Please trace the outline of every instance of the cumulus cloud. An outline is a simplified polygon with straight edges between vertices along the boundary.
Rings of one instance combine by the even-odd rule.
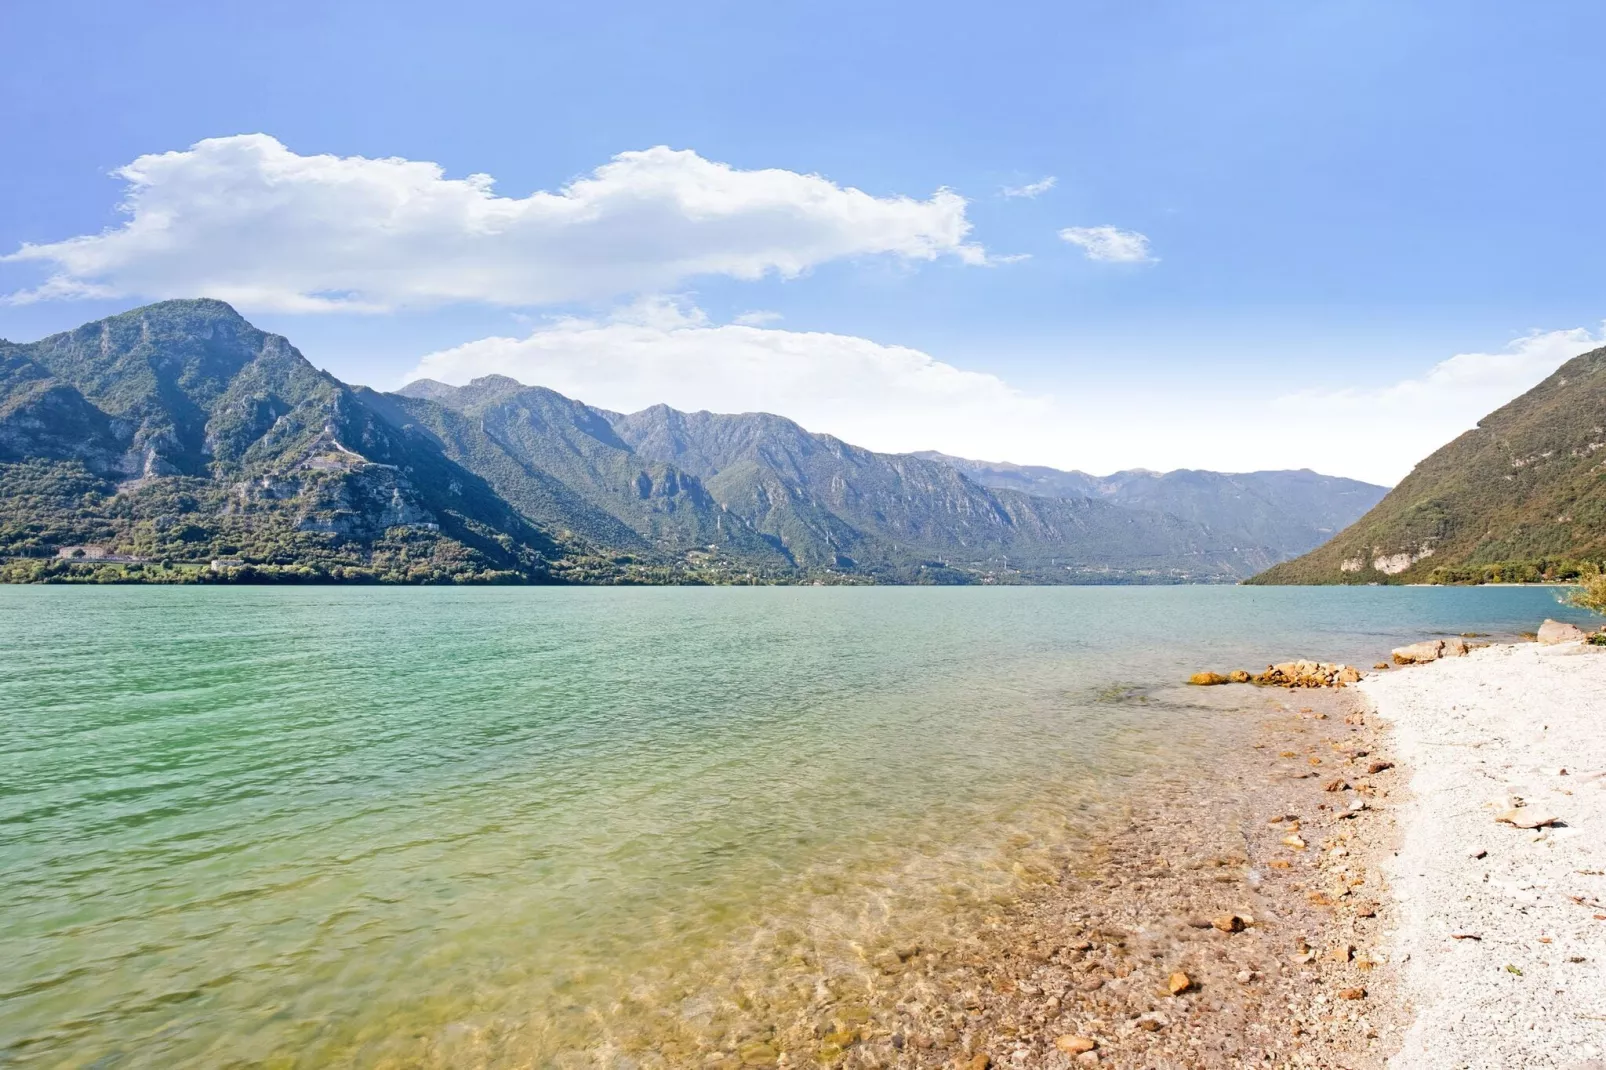
[[[1424,373],[1375,386],[1298,391],[1278,399],[1274,404],[1287,443],[1301,443],[1309,455],[1332,470],[1366,473],[1363,477],[1393,483],[1434,450],[1476,426],[1483,417],[1532,388],[1571,358],[1606,344],[1606,327],[1599,334],[1584,327],[1531,333],[1516,339],[1500,351],[1458,353],[1429,367]]]
[[[457,384],[488,374],[502,374],[618,411],[635,411],[660,402],[682,409],[728,412],[765,411],[790,417],[811,430],[830,433],[858,445],[894,453],[938,446],[955,452],[1021,444],[998,439],[1000,431],[1044,425],[1053,418],[1048,400],[1015,390],[994,375],[956,368],[916,349],[851,336],[711,322],[701,310],[678,300],[650,297],[603,319],[559,319],[521,338],[492,336],[423,357],[409,378],[426,377]]]
[[[738,314],[733,319],[733,323],[744,326],[762,327],[779,321],[784,318],[781,313],[767,310],[753,310]]]
[[[40,287],[10,296],[12,302],[69,297],[218,297],[252,310],[377,310],[466,300],[506,306],[539,306],[672,288],[698,276],[793,277],[830,260],[881,255],[919,262],[950,255],[966,263],[986,263],[986,252],[970,242],[965,199],[943,188],[926,199],[873,195],[817,176],[778,169],[743,170],[668,146],[624,153],[554,192],[539,191],[524,197],[499,196],[489,175],[448,178],[436,163],[403,159],[299,155],[268,135],[252,134],[204,140],[185,150],[142,156],[115,173],[127,183],[122,208],[128,220],[102,233],[24,246],[1,260],[45,264],[52,274]]]
[[[1120,229],[1113,226],[1105,225],[1092,227],[1071,227],[1063,229],[1058,233],[1061,239],[1082,248],[1088,259],[1096,261],[1135,263],[1153,262],[1157,259],[1151,255],[1149,239],[1142,233]]]
[[[678,300],[651,297],[600,320],[557,319],[522,337],[486,338],[424,357],[409,378],[427,377],[458,383],[493,372],[547,387],[607,408],[630,412],[661,402],[689,410],[775,412],[858,445],[889,452],[936,449],[957,455],[1103,472],[1132,467],[1234,471],[1300,467],[1387,484],[1397,482],[1418,461],[1548,375],[1566,359],[1606,343],[1606,331],[1562,330],[1529,335],[1496,352],[1453,355],[1419,373],[1373,387],[1268,395],[1226,382],[1180,381],[1176,391],[1147,391],[1140,406],[1124,382],[1084,383],[1062,397],[1024,391],[991,374],[960,368],[918,350],[850,336],[711,322],[701,310]]]
[[[1002,196],[1009,198],[1035,198],[1053,188],[1057,182],[1056,176],[1050,175],[1037,181],[1019,186],[1004,186],[1001,191]]]

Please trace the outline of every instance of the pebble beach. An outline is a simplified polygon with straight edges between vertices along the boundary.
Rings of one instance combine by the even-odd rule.
[[[1414,1015],[1391,1065],[1406,1070],[1513,1067],[1600,1070],[1606,1061],[1606,648],[1573,643],[1500,645],[1367,679],[1359,689],[1388,723],[1398,761],[1410,769],[1410,800],[1402,810],[1400,849],[1383,867],[1393,884],[1399,924],[1391,943],[1401,967],[1401,996]]]

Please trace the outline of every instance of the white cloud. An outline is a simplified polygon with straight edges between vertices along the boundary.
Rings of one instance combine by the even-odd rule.
[[[784,318],[781,313],[767,310],[753,310],[739,314],[733,317],[733,323],[744,326],[762,327],[779,321]]]
[[[1113,226],[1104,225],[1092,227],[1072,227],[1063,229],[1058,233],[1062,239],[1083,249],[1088,259],[1096,261],[1136,263],[1155,262],[1156,258],[1152,257],[1148,238],[1139,232],[1122,230]]]
[[[672,288],[697,276],[793,277],[827,261],[880,254],[917,262],[950,255],[970,264],[986,263],[985,251],[969,242],[965,199],[945,188],[924,200],[901,196],[878,197],[824,178],[780,169],[742,170],[667,146],[623,153],[557,191],[500,197],[487,174],[449,180],[438,164],[404,159],[298,155],[270,136],[255,134],[203,140],[187,150],[142,156],[115,173],[128,183],[121,207],[129,219],[102,233],[23,247],[0,260],[48,264],[53,274],[39,288],[10,296],[12,302],[77,296],[218,297],[252,310],[373,310],[461,301],[528,307]]]
[[[1035,198],[1053,188],[1057,183],[1056,176],[1049,175],[1037,181],[1019,186],[1006,186],[1002,188],[1001,195],[1007,198]]]
[[[956,451],[995,446],[1000,428],[1041,424],[1052,417],[1047,400],[1017,392],[993,375],[959,369],[917,350],[844,335],[711,323],[700,310],[671,299],[647,298],[605,320],[560,319],[521,338],[491,337],[425,356],[408,378],[426,377],[459,384],[486,374],[503,374],[618,411],[635,411],[660,402],[685,410],[766,411],[791,417],[811,430],[831,433],[857,445],[892,452],[938,447]]]
[[[712,323],[698,309],[672,300],[647,298],[605,320],[558,319],[521,338],[487,338],[424,357],[412,374],[458,383],[493,372],[547,387],[607,408],[630,412],[661,402],[686,410],[771,411],[862,446],[889,452],[935,449],[958,455],[1103,472],[1132,467],[1234,471],[1302,467],[1391,485],[1416,463],[1576,355],[1606,343],[1606,335],[1579,329],[1530,334],[1498,352],[1458,354],[1415,375],[1369,388],[1289,392],[1203,378],[1179,378],[1169,391],[1150,384],[1136,400],[1128,382],[1082,382],[1061,397],[1023,391],[990,374],[956,367],[917,350],[844,335]]]
[[[1532,333],[1512,341],[1502,351],[1459,353],[1435,364],[1421,374],[1374,386],[1296,391],[1276,399],[1272,405],[1283,442],[1331,469],[1391,483],[1406,475],[1418,461],[1474,426],[1485,416],[1529,390],[1573,357],[1606,344],[1606,328],[1599,335],[1583,327]]]

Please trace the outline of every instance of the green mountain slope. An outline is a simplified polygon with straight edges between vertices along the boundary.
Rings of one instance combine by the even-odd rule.
[[[805,429],[776,415],[687,413],[657,405],[632,415],[610,415],[614,429],[636,452],[673,463],[706,480],[709,491],[728,510],[777,540],[800,565],[855,569],[896,578],[943,573],[1010,575],[1048,581],[1072,579],[1223,580],[1247,575],[1271,559],[1257,553],[1245,554],[1195,523],[1152,510],[1131,509],[1085,498],[1058,499],[984,488],[949,465],[911,455],[881,455]]]
[[[1254,580],[1260,583],[1335,583],[1416,582],[1458,578],[1457,571],[1500,562],[1606,558],[1606,348],[1570,360],[1538,386],[1483,419],[1477,426],[1429,456],[1373,509],[1318,550],[1272,568]]]
[[[385,397],[393,421],[408,420],[431,430],[450,457],[482,476],[523,513],[549,529],[575,533],[597,544],[653,555],[665,561],[680,561],[689,553],[714,553],[768,574],[796,564],[775,543],[720,506],[698,478],[673,465],[638,454],[619,437],[603,412],[545,388],[527,387],[505,376],[488,376],[458,388],[423,379]]]
[[[449,460],[432,440],[395,427],[364,404],[351,389],[307,362],[284,338],[259,331],[220,301],[164,301],[26,345],[0,343],[0,555],[40,556],[78,544],[111,554],[180,562],[232,557],[311,578],[340,577],[550,579],[550,563],[565,549],[500,498],[482,479]]]

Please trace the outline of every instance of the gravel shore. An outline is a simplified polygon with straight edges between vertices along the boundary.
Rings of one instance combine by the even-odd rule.
[[[1391,958],[1400,966],[1401,998],[1415,1015],[1390,1065],[1407,1070],[1522,1067],[1606,1070],[1606,650],[1570,643],[1556,646],[1500,645],[1421,666],[1370,676],[1359,688],[1391,730],[1395,757],[1409,772],[1410,799],[1401,810],[1399,852],[1383,866],[1392,886],[1398,925],[1391,942]],[[1514,824],[1497,819],[1516,811]]]
[[[1158,689],[1145,700],[1188,707],[1222,726],[1204,768],[1179,756],[1178,777],[1128,801],[1123,818],[1064,860],[1031,871],[1032,883],[1016,902],[996,904],[973,928],[877,953],[866,947],[864,970],[838,970],[805,1006],[769,1022],[730,1023],[691,1043],[709,1069],[822,1065],[852,1070],[1066,1070],[1095,1065],[1143,1070],[1223,1070],[1251,1065],[1382,1070],[1407,1026],[1384,938],[1397,921],[1380,866],[1396,845],[1395,810],[1403,777],[1357,691],[1235,687]]]

